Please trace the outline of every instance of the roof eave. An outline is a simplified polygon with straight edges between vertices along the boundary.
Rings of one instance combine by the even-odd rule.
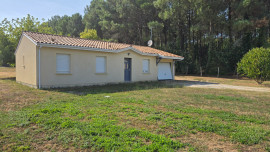
[[[160,55],[158,56],[162,59],[172,59],[177,61],[181,61],[184,60],[184,57],[178,57],[168,56],[164,56]]]
[[[38,44],[31,38],[26,34],[23,32],[21,35],[19,42],[14,53],[15,56],[17,52],[23,37],[24,36],[30,40],[30,41],[36,45]]]
[[[68,45],[50,44],[46,43],[37,43],[37,46],[48,47],[60,48],[73,49],[82,50],[93,51],[100,52],[115,53],[119,53],[124,51],[131,50],[141,55],[150,56],[158,56],[158,54],[156,54],[144,53],[132,47],[128,47],[121,49],[117,50],[105,49],[94,48],[88,47],[72,46]]]

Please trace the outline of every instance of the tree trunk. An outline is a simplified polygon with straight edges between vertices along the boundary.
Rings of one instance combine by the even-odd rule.
[[[227,23],[229,23],[228,27],[229,35],[229,39],[230,45],[229,46],[231,47],[233,43],[232,32],[232,13],[231,0],[229,0],[228,3],[228,18],[229,22]]]

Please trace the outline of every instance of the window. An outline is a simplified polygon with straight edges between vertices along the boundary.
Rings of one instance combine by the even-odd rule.
[[[57,54],[56,57],[56,72],[62,74],[66,74],[70,73],[70,55],[66,54]]]
[[[106,73],[106,57],[96,57],[96,73]]]
[[[149,59],[144,59],[143,62],[143,73],[149,73]]]

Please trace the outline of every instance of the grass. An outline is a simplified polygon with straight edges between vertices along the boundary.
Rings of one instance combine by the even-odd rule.
[[[18,84],[12,79],[1,78],[0,85],[6,87],[4,89],[0,87],[1,92],[0,97],[0,151],[46,151],[231,151],[235,150],[242,151],[269,151],[270,139],[270,95],[267,93],[230,90],[201,89],[184,87],[170,83],[162,82],[150,82],[126,84],[46,90],[42,90],[32,89]],[[10,71],[2,72],[10,76]]]

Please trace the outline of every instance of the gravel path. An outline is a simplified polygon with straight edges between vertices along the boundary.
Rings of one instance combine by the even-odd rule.
[[[270,88],[251,87],[243,86],[238,86],[223,84],[207,82],[194,81],[176,80],[176,82],[180,84],[188,87],[201,88],[205,88],[222,89],[228,89],[241,90],[248,91],[265,92],[270,92]]]

